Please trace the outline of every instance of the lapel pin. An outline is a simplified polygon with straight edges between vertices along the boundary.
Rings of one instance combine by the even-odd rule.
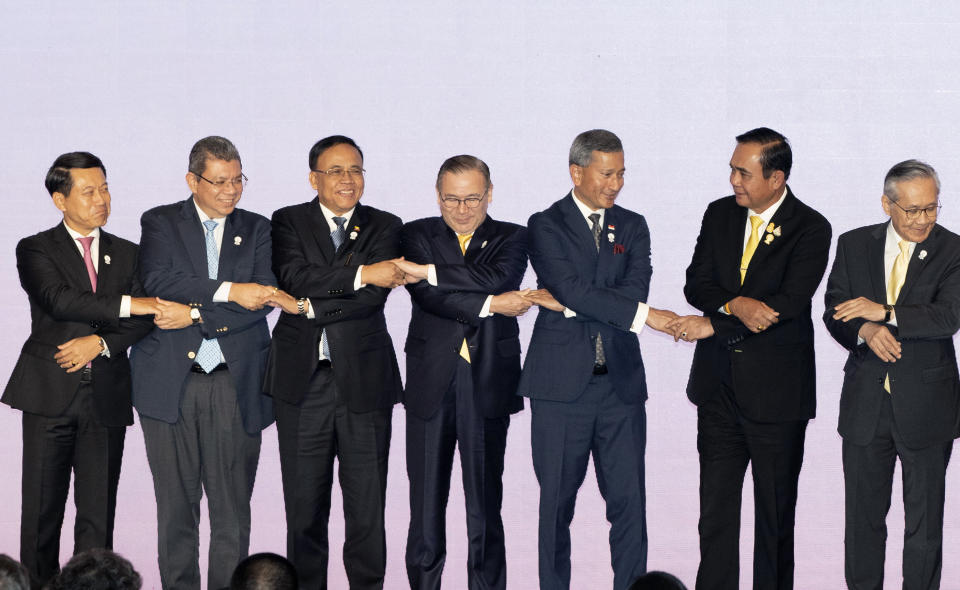
[[[239,246],[241,244],[242,240],[243,239],[239,236],[235,236],[234,239],[234,244],[235,246]]]
[[[488,242],[486,239],[485,241],[483,241],[481,245],[481,249],[485,248]]]
[[[925,259],[925,258],[927,255],[927,251],[925,250],[921,250],[918,256],[918,259],[921,260]]]
[[[764,243],[767,245],[771,244],[774,239],[775,235],[771,233],[767,233],[766,237],[765,235]]]
[[[104,263],[108,265],[112,264],[111,263],[111,259],[110,255],[106,254],[105,254],[103,258]],[[925,254],[925,252],[922,253]]]
[[[349,236],[349,239],[352,240],[356,240],[358,233],[357,231],[352,231]]]
[[[608,233],[607,236],[609,242],[612,243],[615,241],[615,237],[613,233],[611,232],[612,233]]]

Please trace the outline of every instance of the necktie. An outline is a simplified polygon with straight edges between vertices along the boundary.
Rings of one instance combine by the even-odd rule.
[[[345,228],[346,218],[342,217],[333,217],[333,221],[337,224],[337,228],[331,233],[331,237],[335,250],[338,250],[345,240],[346,236]]]
[[[219,254],[214,232],[219,223],[213,220],[207,220],[202,223],[206,229],[205,237],[208,272],[208,278],[216,279],[218,275],[219,259]],[[205,372],[209,373],[220,363],[223,357],[219,344],[216,339],[204,339],[197,352],[196,361]]]
[[[343,217],[337,216],[332,218],[337,228],[331,232],[331,238],[335,251],[338,251],[340,247],[344,242],[346,238],[345,224],[347,219]],[[326,359],[331,360],[329,345],[326,331],[324,328],[321,333],[321,353]]]
[[[83,250],[83,258],[89,278],[93,292],[96,292],[97,288],[97,273],[92,259],[91,246],[95,237],[91,236],[76,238],[81,243]]]
[[[462,254],[465,255],[468,243],[471,240],[473,233],[469,234],[457,234],[457,236]],[[459,352],[460,357],[464,359],[466,362],[471,363],[470,355],[466,338],[464,338]]]
[[[600,213],[593,213],[588,216],[591,225],[591,229],[597,251],[599,252],[600,239],[601,229],[599,221],[600,217]],[[605,365],[605,354],[601,335],[598,333],[595,342],[595,365]]]
[[[910,242],[901,239],[898,243],[900,251],[894,262],[887,285],[887,303],[891,305],[895,304],[905,281],[906,274],[909,261],[909,250]],[[889,375],[886,375],[884,383],[884,388],[889,394],[891,390],[889,379]]]
[[[750,262],[759,244],[760,236],[759,228],[764,220],[759,216],[754,215],[750,217],[750,222],[752,227],[751,234],[743,253],[740,266],[740,281],[742,286]]]

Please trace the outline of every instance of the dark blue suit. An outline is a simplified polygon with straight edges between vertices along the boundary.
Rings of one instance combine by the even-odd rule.
[[[585,476],[589,455],[593,453],[600,490],[607,504],[615,588],[627,588],[646,568],[646,546],[644,456],[646,429],[644,402],[647,396],[644,367],[636,334],[629,332],[640,302],[646,301],[651,275],[649,231],[643,216],[616,206],[606,210],[598,253],[590,227],[570,195],[529,219],[530,258],[541,288],[547,289],[561,304],[578,314],[568,319],[561,313],[540,308],[520,381],[519,394],[531,398],[533,462],[541,488],[539,541],[541,588],[568,588],[570,576],[570,528],[577,492]],[[607,374],[593,375],[596,335],[602,335],[606,357]]]
[[[273,421],[271,400],[260,392],[271,339],[265,318],[272,308],[251,312],[234,303],[214,303],[213,296],[222,282],[277,284],[271,269],[270,221],[260,215],[237,209],[225,218],[217,279],[208,279],[204,230],[192,198],[182,202],[153,209],[143,214],[139,270],[147,294],[199,308],[203,322],[174,331],[156,328],[133,348],[131,360],[134,382],[133,402],[140,415],[158,502],[160,571],[164,587],[199,587],[199,570],[196,559],[201,479],[208,496],[212,525],[209,574],[209,587],[225,586],[238,559],[246,555],[249,538],[249,503],[259,455],[260,431]],[[229,370],[203,374],[190,371],[203,338],[217,339]]]
[[[522,410],[522,399],[515,395],[520,372],[519,326],[516,318],[503,315],[478,316],[488,296],[518,290],[526,269],[526,231],[522,226],[486,218],[476,229],[463,255],[456,235],[441,217],[434,217],[406,223],[401,234],[401,251],[408,261],[436,266],[436,287],[425,280],[407,285],[414,306],[406,343],[407,379],[404,401],[407,413],[407,470],[410,483],[411,518],[406,551],[407,570],[411,588],[439,588],[445,559],[445,517],[454,450],[459,445],[463,475],[469,540],[468,567],[469,588],[506,588],[506,566],[503,527],[501,517],[503,460],[510,414]],[[459,357],[462,341],[467,340],[470,363]]]

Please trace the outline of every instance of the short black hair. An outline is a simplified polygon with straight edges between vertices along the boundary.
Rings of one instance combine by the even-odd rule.
[[[248,556],[239,563],[233,572],[230,582],[230,590],[296,590],[299,585],[298,575],[293,565],[285,558],[277,554],[264,552]]]
[[[203,174],[206,168],[207,160],[212,159],[223,160],[229,162],[235,160],[242,166],[242,162],[238,151],[234,144],[229,140],[220,136],[208,136],[197,141],[191,149],[188,162],[188,171],[198,176]]]
[[[73,556],[58,574],[45,586],[46,590],[139,590],[142,586],[142,578],[127,559],[107,549],[97,548],[84,551]]]
[[[489,168],[485,162],[475,156],[469,155],[460,155],[451,157],[444,161],[439,170],[436,182],[436,188],[439,192],[442,178],[444,174],[448,173],[457,174],[473,170],[480,172],[485,181],[485,187],[488,191],[492,183]]]
[[[362,162],[363,158],[363,152],[353,139],[343,135],[332,135],[317,141],[310,150],[308,157],[308,163],[310,170],[313,170],[319,157],[328,149],[340,144],[346,144],[355,148],[360,155]]]
[[[58,156],[47,172],[45,183],[46,188],[51,196],[56,192],[67,196],[73,188],[73,181],[70,170],[75,169],[100,168],[106,178],[106,170],[101,160],[90,152],[78,151],[63,154]]]
[[[0,554],[0,589],[7,590],[30,590],[31,586],[28,571],[24,565],[5,554]]]
[[[760,161],[764,178],[769,178],[774,171],[779,170],[784,173],[784,182],[789,178],[792,165],[792,151],[787,138],[778,132],[766,127],[760,127],[742,134],[736,137],[737,143],[756,143],[762,146]]]

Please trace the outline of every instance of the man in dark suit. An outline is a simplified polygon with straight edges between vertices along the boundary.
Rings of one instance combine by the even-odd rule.
[[[441,216],[406,223],[401,234],[401,251],[406,259],[396,264],[406,273],[413,309],[406,345],[407,383],[405,391],[407,470],[410,483],[411,518],[406,549],[407,574],[412,589],[439,589],[445,560],[446,511],[454,449],[459,447],[464,484],[469,542],[468,581],[470,589],[505,589],[507,580],[503,526],[501,516],[504,455],[510,415],[522,409],[522,398],[515,395],[521,369],[518,317],[533,304],[518,291],[527,263],[526,230],[520,225],[492,220],[487,214],[493,191],[488,165],[474,156],[462,155],[447,159],[439,170],[436,187]]]
[[[644,217],[613,204],[623,186],[624,160],[622,143],[616,135],[603,129],[580,133],[570,147],[569,168],[574,187],[567,196],[529,219],[530,257],[540,289],[525,295],[540,307],[518,389],[520,394],[531,398],[533,463],[540,487],[539,528],[539,572],[541,589],[568,588],[570,583],[570,526],[577,494],[592,452],[600,490],[607,504],[615,589],[625,589],[646,570],[647,549],[644,466],[646,419],[644,403],[647,397],[644,369],[637,336],[645,324],[661,330],[675,314],[649,307],[646,302],[651,275],[649,232]]]
[[[200,588],[198,533],[201,496],[207,494],[211,526],[207,588],[227,587],[235,565],[249,552],[250,504],[259,455],[262,429],[273,421],[271,401],[260,392],[270,341],[264,305],[277,292],[271,266],[270,225],[264,217],[235,207],[246,182],[237,148],[226,138],[213,136],[199,140],[191,150],[186,180],[192,194],[187,200],[147,211],[142,217],[140,272],[147,293],[168,299],[155,319],[156,328],[134,348],[131,359],[134,381],[134,404],[139,413],[157,498],[159,562],[162,586],[166,588]]]
[[[310,184],[318,192],[315,200],[277,210],[273,217],[273,267],[282,289],[275,300],[284,310],[274,329],[266,386],[275,403],[288,532],[287,555],[299,572],[302,588],[325,588],[328,556],[327,528],[335,457],[339,462],[339,477],[343,493],[346,531],[343,558],[351,589],[382,588],[386,562],[384,515],[392,409],[402,390],[395,354],[384,316],[384,305],[391,288],[404,283],[404,275],[392,261],[399,255],[399,217],[358,203],[364,188],[363,156],[353,139],[334,135],[316,142],[309,154]]]
[[[126,349],[149,331],[152,325],[150,318],[132,317],[153,314],[157,301],[143,296],[137,273],[137,245],[101,230],[110,215],[110,197],[102,160],[85,151],[60,155],[47,172],[46,187],[56,207],[63,212],[63,223],[20,241],[16,250],[18,273],[30,303],[31,331],[4,392],[2,402],[23,411],[23,460],[21,538],[21,560],[30,572],[32,586],[40,588],[59,571],[60,532],[72,472],[75,478],[74,494],[77,508],[74,552],[112,547],[115,505],[126,426],[132,424],[130,372]]]
[[[953,337],[960,326],[960,237],[937,224],[940,183],[934,168],[913,159],[896,164],[886,175],[881,203],[890,222],[852,230],[839,237],[835,262],[827,283],[825,323],[836,341],[849,351],[840,403],[839,431],[843,439],[846,517],[845,530],[845,575],[849,589],[876,590],[883,588],[886,530],[885,519],[890,506],[894,467],[898,456],[902,465],[905,521],[903,560],[903,588],[931,589],[940,587],[945,475],[960,417],[960,394]]]
[[[676,337],[697,342],[686,394],[698,408],[698,449],[700,457],[700,563],[696,588],[738,588],[741,493],[746,467],[752,461],[756,522],[753,588],[793,588],[793,532],[798,479],[801,467],[806,424],[815,415],[815,369],[811,298],[823,276],[828,260],[831,226],[822,215],[800,202],[786,185],[793,157],[787,138],[765,127],[740,135],[730,163],[730,181],[735,194],[710,203],[705,213],[684,288],[686,299],[704,316],[688,316],[670,324]]]

